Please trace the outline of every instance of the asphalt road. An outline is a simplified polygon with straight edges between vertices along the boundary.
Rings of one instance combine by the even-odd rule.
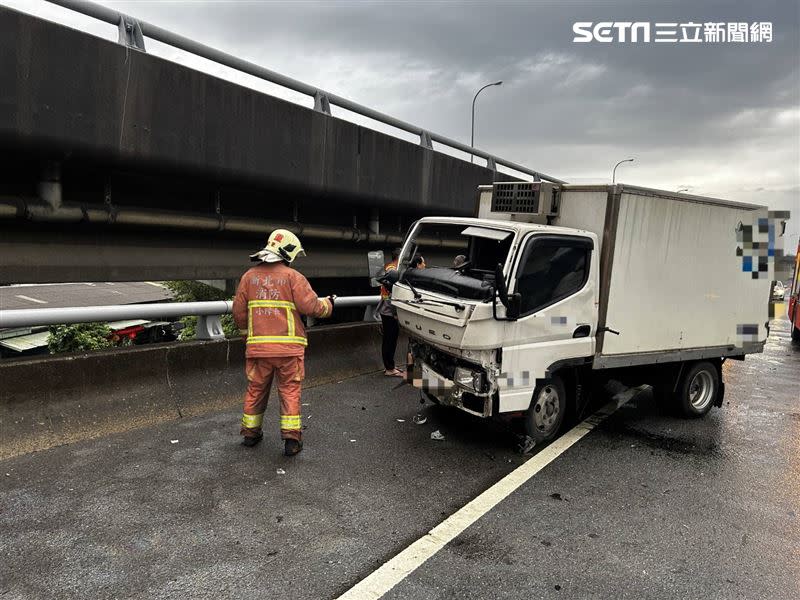
[[[513,453],[514,437],[503,427],[448,410],[426,407],[427,423],[415,426],[411,418],[421,408],[412,389],[392,390],[394,382],[376,374],[308,390],[305,395],[306,450],[293,460],[280,456],[275,401],[268,409],[266,442],[252,450],[237,445],[238,410],[194,418],[61,447],[0,462],[0,598],[335,598],[528,459]],[[682,421],[661,412],[645,390],[475,523],[392,590],[386,598],[798,598],[800,591],[800,350],[790,345],[786,322],[777,322],[764,354],[726,364],[727,403],[702,420]],[[436,428],[446,435],[444,442],[429,439]]]
[[[154,282],[102,282],[88,283],[31,284],[0,286],[0,309],[5,310],[51,308],[126,304],[169,301],[172,297],[171,292],[163,286]]]

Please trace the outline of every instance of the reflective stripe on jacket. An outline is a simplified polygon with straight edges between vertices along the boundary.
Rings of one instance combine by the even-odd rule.
[[[246,357],[303,356],[307,341],[305,331],[300,315],[324,318],[332,314],[332,306],[330,300],[318,297],[304,276],[284,263],[262,263],[246,272],[241,278],[233,304],[233,315],[237,326],[242,330],[247,329],[247,340]]]

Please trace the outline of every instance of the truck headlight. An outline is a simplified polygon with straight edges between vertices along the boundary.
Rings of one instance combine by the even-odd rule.
[[[485,375],[483,372],[475,371],[472,375],[473,382],[473,386],[476,392],[481,393],[485,391],[486,387],[485,383],[486,381]]]
[[[482,372],[460,367],[456,367],[454,375],[454,380],[459,386],[479,392],[483,392],[485,385],[485,378]]]
[[[473,372],[469,369],[457,367],[454,374],[454,381],[459,385],[466,388],[470,389],[474,389],[473,384]]]

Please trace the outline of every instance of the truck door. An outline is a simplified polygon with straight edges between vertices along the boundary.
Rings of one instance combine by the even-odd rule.
[[[502,352],[501,375],[499,381],[499,412],[526,410],[529,406],[537,379],[545,379],[548,369],[566,361],[581,360],[591,357],[594,353],[597,317],[598,263],[595,238],[572,235],[532,234],[523,243],[512,270],[512,279],[509,283],[509,292],[520,294],[519,318],[506,324],[506,337]]]

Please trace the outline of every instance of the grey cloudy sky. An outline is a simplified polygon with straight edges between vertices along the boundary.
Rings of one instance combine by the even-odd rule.
[[[637,162],[619,167],[618,180],[672,190],[687,186],[695,193],[765,204],[794,212],[788,235],[792,247],[800,234],[800,4],[796,0],[745,2],[673,0],[656,1],[584,0],[499,3],[371,2],[139,1],[100,2],[126,13],[453,138],[469,143],[471,97],[482,84],[502,78],[504,85],[484,91],[477,103],[476,145],[499,156],[568,180],[608,180],[614,162],[633,155]],[[727,22],[772,22],[772,43],[662,44],[572,43],[574,21]],[[307,105],[309,99],[147,40],[148,51]],[[114,39],[115,29],[39,0],[0,0],[1,3]]]

